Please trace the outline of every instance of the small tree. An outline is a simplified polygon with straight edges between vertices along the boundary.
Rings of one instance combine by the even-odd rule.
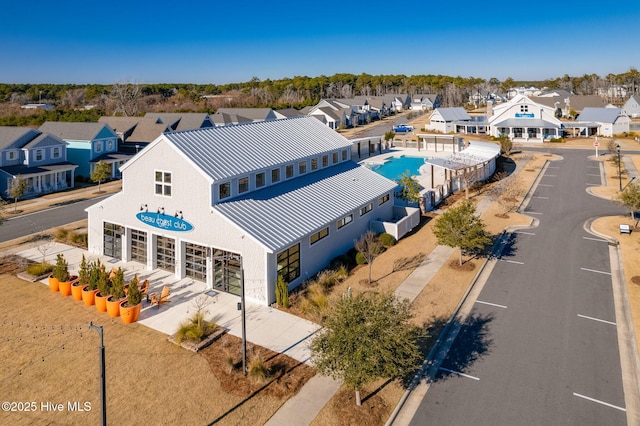
[[[390,131],[385,132],[384,137],[383,136],[385,142],[389,142],[389,141],[393,140],[396,134],[393,130],[388,130]]]
[[[462,204],[457,207],[450,208],[441,215],[434,224],[433,228],[433,232],[437,239],[439,244],[455,248],[460,248],[459,264],[462,265],[462,259],[463,251],[470,251],[477,250],[482,248],[491,241],[480,218],[475,215],[476,210],[472,202],[465,200]]]
[[[378,255],[382,253],[383,247],[376,236],[373,232],[369,230],[362,236],[359,240],[355,241],[355,250],[363,256],[366,261],[368,265],[368,283],[371,284],[371,280],[372,264],[374,260]]]
[[[58,254],[57,257],[56,264],[53,269],[52,273],[53,277],[57,279],[60,282],[65,282],[69,281],[68,263],[67,262],[62,254]]]
[[[502,209],[502,215],[505,215],[516,210],[520,202],[520,199],[525,196],[526,191],[519,181],[516,180],[512,177],[500,181],[497,188],[499,192],[498,202]]]
[[[633,182],[630,182],[623,190],[618,196],[618,202],[630,211],[631,218],[633,222],[635,228],[638,224],[638,222],[635,218],[634,211],[640,211],[640,185]]]
[[[408,169],[400,178],[397,182],[401,188],[399,193],[397,194],[398,198],[405,200],[405,204],[408,205],[409,202],[418,202],[420,199],[420,192],[421,186],[416,179],[412,177]]]
[[[98,183],[98,192],[101,192],[100,187],[101,182],[107,179],[110,175],[110,165],[100,160],[94,167],[93,171],[91,173],[91,180]]]
[[[501,154],[505,156],[506,157],[510,157],[512,148],[513,148],[513,143],[509,137],[509,136],[505,134],[501,134],[498,138],[499,143],[501,148]]]
[[[354,390],[356,395],[356,405],[361,405],[360,391],[364,385],[380,378],[394,378],[401,377],[415,367],[421,358],[417,345],[417,329],[409,323],[412,316],[408,300],[399,300],[392,294],[369,294],[341,297],[330,310],[323,324],[324,328],[311,343],[312,363],[321,373],[343,381],[345,385]]]
[[[25,192],[27,188],[27,181],[20,176],[13,179],[9,188],[6,192],[9,197],[14,199],[14,212],[17,212],[17,202],[19,198],[23,197]]]
[[[288,285],[281,274],[278,274],[276,285],[276,303],[280,306],[285,308],[289,308],[288,291]]]

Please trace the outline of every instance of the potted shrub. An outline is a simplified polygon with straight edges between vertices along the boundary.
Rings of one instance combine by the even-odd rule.
[[[72,284],[72,295],[74,299],[78,301],[83,300],[82,294],[84,290],[89,284],[89,267],[83,253],[81,263],[79,267],[78,278],[79,279]]]
[[[100,261],[98,260],[88,264],[86,268],[87,275],[86,279],[87,283],[82,292],[82,297],[83,301],[86,306],[92,306],[95,302],[95,296],[98,291],[98,285],[100,277],[101,267]],[[79,281],[82,282],[83,281],[82,270],[82,262],[81,267],[79,275]],[[84,254],[83,256],[83,263],[84,261]]]
[[[71,276],[68,271],[68,264],[63,255],[58,253],[52,275],[58,282],[59,290],[61,295],[65,297],[71,295],[71,287],[72,283],[77,279],[77,276]]]
[[[107,302],[111,296],[111,283],[109,277],[103,264],[99,266],[98,275],[97,287],[98,291],[95,295],[95,303],[96,309],[100,312],[107,312]]]
[[[123,300],[125,295],[124,290],[124,273],[120,267],[119,267],[111,281],[111,288],[110,292],[111,296],[107,301],[107,311],[110,317],[114,318],[120,315],[120,305]]]
[[[137,275],[130,281],[128,287],[127,298],[120,304],[120,316],[125,324],[136,322],[140,314],[142,295],[139,288],[139,281]]]

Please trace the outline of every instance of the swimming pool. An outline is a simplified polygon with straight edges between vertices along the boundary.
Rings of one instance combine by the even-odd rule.
[[[420,174],[419,169],[425,162],[425,157],[409,157],[404,155],[399,157],[390,157],[382,164],[367,164],[367,167],[379,174],[391,180],[399,180],[404,173],[408,170],[411,176]]]

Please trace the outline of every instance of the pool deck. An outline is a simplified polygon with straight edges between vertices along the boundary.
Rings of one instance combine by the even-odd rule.
[[[366,165],[379,165],[383,164],[391,157],[409,156],[412,157],[438,158],[449,157],[455,154],[451,151],[445,150],[446,151],[438,150],[440,151],[428,150],[419,150],[416,148],[411,148],[393,147],[378,155],[367,158],[359,161],[359,164]],[[415,177],[419,184],[423,187],[423,191],[426,190],[431,189],[430,184],[431,179],[428,175],[420,174],[415,176]]]

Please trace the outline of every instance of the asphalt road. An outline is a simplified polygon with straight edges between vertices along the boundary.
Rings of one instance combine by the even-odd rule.
[[[608,201],[589,195],[585,190],[588,186],[601,184],[598,162],[586,158],[591,152],[562,150],[563,160],[550,162],[525,211],[539,220],[539,226],[511,234],[501,256],[473,307],[413,419],[410,425],[609,425],[623,425],[627,423],[617,336],[608,242],[585,231],[583,226],[589,219],[604,215],[619,214],[621,210]]]
[[[87,214],[84,209],[113,194],[107,194],[102,196],[89,199],[79,200],[71,203],[24,215],[15,217],[7,220],[0,226],[0,242],[4,242],[36,233],[49,229],[85,219],[87,219]]]

